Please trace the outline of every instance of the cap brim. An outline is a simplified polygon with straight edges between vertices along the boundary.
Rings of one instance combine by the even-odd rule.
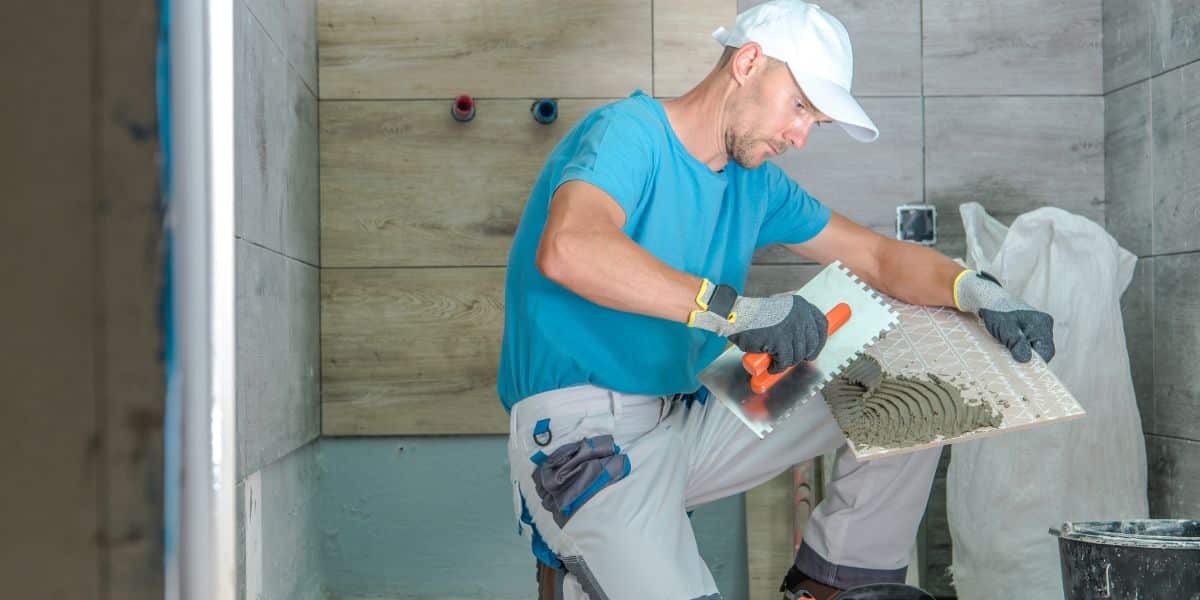
[[[878,129],[853,96],[840,86],[823,78],[808,74],[796,72],[789,64],[789,69],[804,93],[820,111],[834,120],[853,138],[861,142],[874,142],[879,136]]]
[[[740,34],[737,30],[731,31],[722,26],[713,31],[712,36],[717,43],[726,47],[740,47],[747,41],[744,36]]]

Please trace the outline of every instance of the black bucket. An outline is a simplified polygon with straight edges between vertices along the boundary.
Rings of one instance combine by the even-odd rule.
[[[1145,519],[1141,520],[1064,523],[1060,531],[1051,529],[1050,534],[1058,536],[1065,598],[1069,600],[1113,599],[1166,600],[1200,600],[1200,521]]]

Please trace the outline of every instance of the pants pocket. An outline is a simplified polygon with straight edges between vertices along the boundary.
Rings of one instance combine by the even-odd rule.
[[[575,513],[598,492],[627,476],[632,467],[627,455],[621,453],[611,434],[585,438],[560,446],[549,455],[541,455],[535,458],[536,465],[532,477],[543,507],[550,513],[561,529]]]

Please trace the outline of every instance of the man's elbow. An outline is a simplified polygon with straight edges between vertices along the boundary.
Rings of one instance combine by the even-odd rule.
[[[570,270],[567,266],[568,260],[564,245],[563,235],[549,232],[544,232],[535,257],[535,264],[539,272],[546,278],[562,285],[565,278]]]

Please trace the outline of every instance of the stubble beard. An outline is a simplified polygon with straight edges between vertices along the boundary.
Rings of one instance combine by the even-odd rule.
[[[729,148],[729,157],[740,166],[747,169],[754,169],[760,166],[767,159],[756,150],[759,141],[752,139],[747,136],[739,136],[730,132],[726,137],[726,147]]]

